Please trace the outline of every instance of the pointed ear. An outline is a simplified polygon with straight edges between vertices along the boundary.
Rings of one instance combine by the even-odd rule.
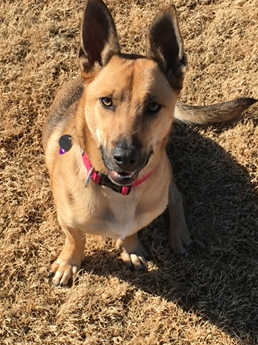
[[[113,55],[119,54],[120,50],[118,38],[114,22],[110,12],[102,0],[88,0],[85,9],[81,33],[81,44],[79,54],[80,65],[81,69],[87,73],[93,70],[96,65],[105,66]]]
[[[176,11],[174,6],[172,4],[159,13],[151,25],[149,32],[149,41],[147,47],[147,57],[157,62],[161,70],[165,75],[171,86],[177,89],[181,89],[184,75],[184,71],[187,64],[186,57],[184,53],[183,44],[178,24]]]

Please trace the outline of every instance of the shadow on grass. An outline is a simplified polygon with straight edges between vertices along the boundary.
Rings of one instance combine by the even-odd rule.
[[[167,151],[171,159],[177,183],[186,196],[188,201],[186,212],[187,219],[194,243],[189,253],[183,257],[172,256],[168,243],[167,231],[168,225],[168,216],[167,211],[140,234],[141,239],[151,254],[151,260],[155,268],[141,275],[123,269],[121,263],[113,264],[117,258],[116,253],[99,252],[86,260],[85,269],[97,275],[114,275],[138,288],[150,294],[159,296],[175,303],[185,311],[192,311],[220,327],[234,337],[241,338],[243,344],[252,344],[258,342],[258,230],[258,198],[245,169],[235,162],[220,146],[209,139],[204,138],[193,129],[183,126],[177,126],[172,133],[172,139]],[[103,255],[106,261],[103,267]]]

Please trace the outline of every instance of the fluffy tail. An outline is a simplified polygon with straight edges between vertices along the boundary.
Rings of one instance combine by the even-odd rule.
[[[183,104],[177,103],[175,111],[175,120],[189,124],[206,124],[215,123],[226,122],[238,117],[245,110],[250,106],[258,100],[251,98],[240,98],[235,100],[218,104],[206,106],[190,106]]]

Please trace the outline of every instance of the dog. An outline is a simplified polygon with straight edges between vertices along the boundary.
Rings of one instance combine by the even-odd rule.
[[[168,207],[170,221],[169,228],[169,240],[172,250],[177,253],[184,254],[192,243],[184,215],[183,198],[175,183],[170,163],[166,153],[166,149],[173,121],[201,124],[227,121],[237,117],[257,100],[249,98],[243,98],[233,101],[206,107],[192,107],[176,102],[182,87],[187,63],[177,19],[175,7],[171,4],[158,14],[150,26],[146,56],[121,53],[116,28],[110,12],[102,0],[87,0],[81,31],[81,41],[79,53],[80,74],[63,87],[58,93],[53,103],[43,131],[43,143],[46,164],[50,175],[50,182],[59,222],[66,236],[64,247],[51,269],[54,285],[67,285],[80,268],[84,258],[85,234],[101,235],[116,239],[124,265],[136,271],[146,270],[148,254],[138,238],[137,232],[148,225]]]

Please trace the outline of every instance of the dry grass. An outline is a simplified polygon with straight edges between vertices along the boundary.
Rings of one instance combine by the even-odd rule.
[[[171,255],[167,242],[167,217],[166,213],[141,233],[152,256],[148,274],[139,275],[125,270],[110,240],[91,237],[87,238],[86,261],[75,285],[69,289],[53,288],[47,277],[48,268],[59,252],[64,238],[58,225],[49,187],[41,143],[41,131],[51,103],[58,88],[77,72],[78,29],[84,6],[84,0],[14,0],[5,0],[0,2],[0,54],[1,68],[0,81],[1,141],[0,154],[1,192],[0,309],[0,344],[134,344],[170,344],[187,345],[214,344],[219,345],[254,344],[258,343],[258,191],[257,106],[252,107],[240,121],[231,125],[201,128],[174,127],[169,151],[178,182],[188,199],[187,218],[195,243],[187,257],[178,258]],[[258,0],[175,0],[189,63],[189,68],[181,98],[191,104],[206,104],[246,96],[258,98],[257,76],[258,62]],[[164,1],[152,0],[117,1],[109,0],[108,4],[114,14],[124,50],[140,52],[144,50],[147,27],[151,19]]]

